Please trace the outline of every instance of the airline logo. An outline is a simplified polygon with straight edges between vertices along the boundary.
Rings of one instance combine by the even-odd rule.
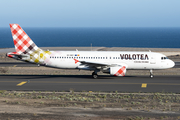
[[[75,60],[75,64],[79,62],[79,60],[75,59],[73,60]]]
[[[119,75],[124,76],[125,76],[125,71],[126,67],[124,66],[118,70],[114,75],[115,76],[121,76]]]
[[[12,35],[14,42],[15,48],[17,53],[20,54],[25,53],[23,54],[31,53],[29,54],[33,53],[33,52],[38,50],[38,48],[35,44],[30,38],[18,24],[10,24],[10,28],[11,28]]]
[[[126,59],[133,60],[137,60],[135,59],[140,60],[148,60],[149,58],[147,54],[120,54],[121,59],[124,59],[128,60]]]
[[[29,59],[26,60],[26,61],[38,63],[42,63],[40,62],[43,61],[47,58],[47,56],[51,54],[51,52],[47,51],[43,51],[39,48],[36,45],[25,32],[18,24],[10,24],[10,27],[14,43],[16,51],[16,54],[20,55],[23,54],[28,54],[30,55]],[[40,55],[41,53],[41,57]]]

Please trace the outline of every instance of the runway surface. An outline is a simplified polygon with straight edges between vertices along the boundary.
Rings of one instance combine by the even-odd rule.
[[[0,67],[38,67],[38,65],[37,64],[33,64],[24,62],[0,62]]]
[[[119,77],[105,76],[101,76],[100,75],[98,79],[92,79],[90,75],[0,75],[0,89],[3,90],[11,90],[34,91],[32,90],[38,91],[36,90],[43,91],[69,91],[72,89],[75,91],[99,91],[110,92],[114,91],[125,92],[167,92],[180,93],[180,76],[155,76],[154,78],[150,78],[147,76],[133,76]]]
[[[0,62],[0,67],[38,67],[38,65],[37,64],[33,64],[24,62]],[[174,68],[180,68],[180,62],[175,62],[175,64]]]

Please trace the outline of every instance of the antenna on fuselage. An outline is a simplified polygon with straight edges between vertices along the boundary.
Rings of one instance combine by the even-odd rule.
[[[92,42],[91,44],[91,52],[92,50]]]
[[[75,50],[78,51],[78,49]]]
[[[151,50],[148,51],[151,52]]]

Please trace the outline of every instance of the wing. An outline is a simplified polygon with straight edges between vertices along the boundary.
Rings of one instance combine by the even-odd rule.
[[[93,66],[110,66],[110,64],[106,63],[93,62],[83,61],[79,61],[80,63]]]
[[[110,64],[106,63],[94,62],[90,61],[92,62],[88,61],[80,61],[76,59],[74,59],[75,61],[75,65],[78,61],[79,62],[81,63],[83,67],[80,69],[84,68],[82,69],[90,70],[90,69],[95,67],[97,69],[101,69],[103,73],[109,73],[110,75],[119,76],[125,76],[127,65],[126,65],[123,63],[116,63]]]
[[[97,67],[101,66],[104,67],[102,66],[106,67],[104,66],[109,67],[120,66],[122,66],[118,64],[114,64],[104,63],[99,62],[85,61],[80,61],[76,59],[74,59],[75,61],[75,65],[78,61],[79,62],[84,65],[92,66]]]

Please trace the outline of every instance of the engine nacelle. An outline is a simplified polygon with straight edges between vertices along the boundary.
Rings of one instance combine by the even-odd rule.
[[[110,67],[110,75],[117,76],[125,76],[126,72],[126,67],[124,66],[120,67]]]
[[[84,65],[80,65],[76,68],[83,70],[93,70],[95,69],[88,66]]]

